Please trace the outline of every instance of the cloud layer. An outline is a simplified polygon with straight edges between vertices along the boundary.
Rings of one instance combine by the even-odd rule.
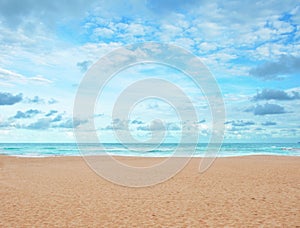
[[[283,76],[292,74],[296,74],[300,73],[300,57],[298,56],[286,55],[281,55],[278,61],[274,62],[266,62],[263,64],[251,69],[249,72],[249,74],[255,77],[257,77],[264,80],[277,79],[278,79]]]
[[[282,90],[270,89],[265,89],[255,95],[252,100],[254,101],[267,100],[282,100],[280,101],[289,100],[293,100],[300,99],[300,95],[299,92],[293,91],[289,94],[286,92]]]
[[[254,125],[256,124],[252,121],[236,120],[237,121],[233,120],[235,121],[228,121],[224,123],[227,124],[231,124],[233,126],[238,127],[242,127]]]
[[[4,93],[0,92],[0,105],[13,105],[21,101],[22,101],[23,97],[22,94],[14,95],[10,93]]]
[[[24,112],[20,111],[19,110],[13,118],[16,119],[30,118],[42,112],[40,111],[35,109],[31,109]]]
[[[255,115],[269,115],[282,114],[286,113],[285,108],[281,106],[276,104],[271,104],[267,103],[263,105],[259,105],[253,106],[245,110],[247,112],[251,112]]]

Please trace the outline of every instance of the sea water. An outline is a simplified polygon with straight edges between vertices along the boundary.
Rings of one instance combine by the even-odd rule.
[[[0,154],[4,155],[26,157],[40,157],[63,156],[101,155],[128,156],[157,157],[168,157],[173,156],[177,148],[180,148],[184,151],[191,152],[193,157],[201,157],[206,156],[207,144],[201,143],[197,145],[187,144],[179,145],[175,143],[166,143],[158,145],[150,144],[135,144],[125,145],[118,143],[92,144],[81,144],[79,149],[77,143],[0,143]],[[247,156],[250,155],[267,155],[290,156],[300,156],[300,143],[223,143],[220,149],[217,153],[217,157]]]

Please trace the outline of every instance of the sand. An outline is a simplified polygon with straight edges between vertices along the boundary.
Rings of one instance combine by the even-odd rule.
[[[0,156],[0,194],[1,199],[0,218],[0,227],[148,227],[203,227],[207,226],[252,227],[262,226],[271,227],[300,227],[300,157],[253,156],[217,159],[211,168],[203,174],[198,173],[199,158],[192,159],[184,170],[168,181],[151,187],[141,188],[131,188],[115,185],[103,179],[94,173],[80,157],[32,158],[21,158]],[[117,158],[138,166],[143,163],[146,159],[138,158]],[[152,158],[146,161],[154,164],[158,159]]]

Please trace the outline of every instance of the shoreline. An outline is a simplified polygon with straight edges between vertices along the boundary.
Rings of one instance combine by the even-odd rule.
[[[150,158],[148,159],[155,158],[170,158],[174,156],[144,156],[128,155],[77,155],[60,155],[44,156],[40,156],[14,155],[0,154],[0,158],[3,157],[25,158],[32,159],[41,158],[39,159],[46,158],[74,158],[93,157],[97,157],[97,156],[102,157],[106,157],[127,158],[142,158],[140,159],[146,158]],[[257,154],[241,155],[236,155],[218,156],[214,159],[231,158],[254,157],[281,157],[300,158],[300,153],[298,156],[294,155],[289,155],[269,154],[263,154],[255,153]],[[192,159],[194,158],[197,159],[210,158],[212,157],[196,156],[190,156],[192,157],[186,156],[175,156],[173,157],[176,158],[186,158],[188,157]]]
[[[132,188],[116,185],[98,176],[81,157],[75,156],[36,158],[15,157],[0,155],[0,191],[2,204],[0,226],[7,227],[23,226],[27,227],[36,226],[81,227],[85,226],[100,227],[131,226],[190,226],[194,227],[205,226],[296,226],[300,224],[300,207],[298,203],[300,192],[300,157],[280,156],[248,156],[217,158],[209,169],[203,173],[198,172],[200,158],[191,158],[186,167],[175,176],[164,182],[150,187]],[[159,162],[161,158],[119,157],[115,158],[121,161],[136,166]]]

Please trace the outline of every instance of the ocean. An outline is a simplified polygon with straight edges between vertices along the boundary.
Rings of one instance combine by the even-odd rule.
[[[115,143],[105,143],[101,147],[97,144],[83,144],[82,146],[85,155],[100,155],[129,156],[154,157],[168,157],[172,156],[175,150],[178,145],[174,143],[168,143],[162,144],[157,147],[151,144],[130,144],[130,150],[125,147],[121,144]],[[23,157],[41,157],[64,156],[80,156],[82,155],[78,148],[76,143],[0,143],[0,154],[3,155]],[[296,143],[224,143],[216,157],[246,156],[251,155],[267,155],[290,156],[300,156],[300,144]],[[202,143],[198,144],[192,157],[203,157],[207,148],[207,144]],[[184,144],[184,150],[191,151],[194,147],[189,144]]]

